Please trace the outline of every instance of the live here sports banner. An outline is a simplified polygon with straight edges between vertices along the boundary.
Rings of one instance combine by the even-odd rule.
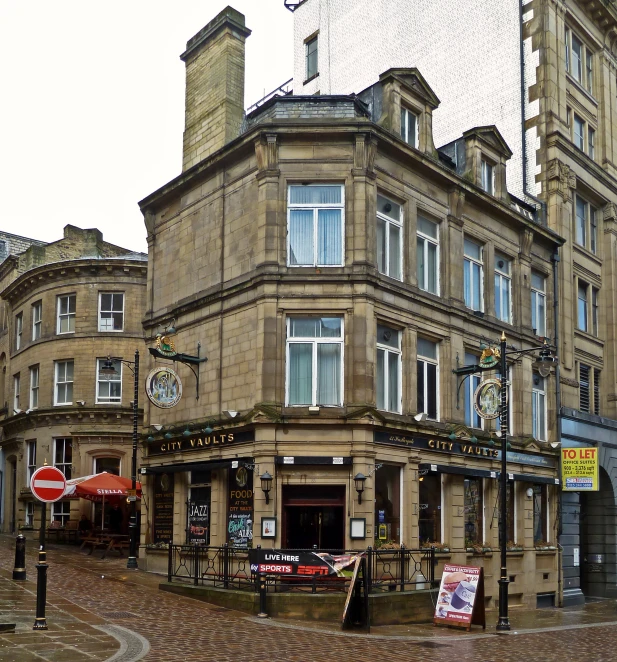
[[[282,575],[302,575],[306,576],[319,575],[325,576],[330,575],[343,576],[343,569],[355,563],[357,558],[363,554],[349,555],[333,555],[319,552],[252,549],[249,553],[251,572]]]

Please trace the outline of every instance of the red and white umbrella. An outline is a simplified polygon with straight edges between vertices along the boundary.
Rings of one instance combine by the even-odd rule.
[[[80,497],[94,502],[117,501],[127,497],[128,490],[132,489],[132,480],[128,478],[123,477],[107,472],[100,472],[102,473],[71,479],[66,481],[65,497]],[[136,488],[137,496],[141,497],[141,484],[136,481]]]

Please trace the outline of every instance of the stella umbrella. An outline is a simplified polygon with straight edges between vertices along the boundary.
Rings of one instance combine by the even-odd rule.
[[[79,497],[96,502],[101,502],[103,505],[103,518],[105,501],[117,502],[127,497],[127,490],[132,489],[132,480],[106,472],[72,479],[67,481],[65,493],[64,497]],[[137,497],[141,497],[141,484],[136,482]]]

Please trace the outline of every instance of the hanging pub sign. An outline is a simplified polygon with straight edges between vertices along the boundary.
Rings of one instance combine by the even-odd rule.
[[[464,628],[470,630],[472,624],[486,627],[485,610],[483,569],[479,567],[458,566],[445,564],[440,584],[434,616],[434,624],[438,624]]]
[[[200,500],[198,501],[188,501],[187,516],[188,516],[187,533],[187,540],[188,544],[208,545],[209,541],[209,502]]]
[[[164,474],[156,475],[154,483],[153,543],[169,542],[173,537],[174,495],[174,474]]]
[[[499,362],[501,357],[500,349],[496,348],[486,347],[482,352],[479,361],[479,366],[482,370],[486,370],[494,368]]]
[[[499,379],[486,379],[479,384],[474,393],[474,406],[475,410],[480,417],[484,419],[495,419],[499,417],[501,409],[501,384]]]
[[[171,368],[164,366],[159,366],[150,371],[146,379],[146,393],[149,399],[156,407],[163,408],[169,408],[173,407],[178,403],[182,396],[182,383],[178,374]]]
[[[253,531],[253,472],[245,467],[241,466],[236,469],[229,469],[228,527],[227,532],[227,539],[230,546],[244,548],[252,547]]]
[[[563,486],[564,491],[599,491],[599,479],[598,448],[594,447],[575,447],[573,448],[561,448],[561,455]]]

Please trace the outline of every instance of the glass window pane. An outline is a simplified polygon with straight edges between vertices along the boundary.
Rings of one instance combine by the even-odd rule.
[[[537,335],[542,336],[546,336],[546,326],[545,297],[542,295],[538,295],[538,316],[536,322],[537,326],[535,326]]]
[[[377,241],[377,261],[378,271],[381,273],[386,273],[386,222],[380,219],[377,219],[377,229],[376,227],[377,235],[376,239]]]
[[[427,385],[426,390],[427,394],[426,411],[429,419],[437,419],[437,366],[433,364],[427,364],[426,368],[427,372]]]
[[[465,523],[465,543],[466,547],[483,542],[482,519],[483,512],[482,491],[482,483],[481,479],[475,478],[464,479],[464,501]]]
[[[341,264],[342,260],[341,209],[330,210],[318,209],[318,250],[317,263],[321,265],[334,265]]]
[[[393,278],[400,279],[401,277],[401,245],[400,243],[401,231],[400,227],[390,223],[389,226],[389,271],[388,275]]]
[[[427,242],[427,258],[428,256],[427,272],[428,280],[426,289],[433,294],[438,294],[438,253],[437,246],[431,242]]]
[[[318,329],[318,325],[321,321],[317,318],[311,318],[291,317],[289,321],[290,337],[319,337]]]
[[[425,385],[425,362],[421,360],[417,360],[417,412],[425,412],[425,399],[424,395]]]
[[[437,239],[438,228],[437,224],[419,216],[418,219],[418,231],[434,239]]]
[[[322,343],[317,346],[317,405],[336,405],[340,404],[340,372],[341,344]]]
[[[376,379],[377,391],[376,399],[377,403],[377,408],[383,410],[385,409],[385,359],[385,350],[378,349],[377,352]]]
[[[441,474],[429,474],[420,478],[419,489],[419,514],[418,518],[419,534],[419,541],[421,545],[428,542],[437,542],[441,541]]]
[[[468,260],[464,260],[464,298],[465,304],[468,308],[472,308],[473,304],[472,295],[472,285],[471,264]]]
[[[417,237],[417,273],[418,285],[421,289],[425,290],[427,285],[426,281],[425,249],[424,249],[426,241],[423,237]]]
[[[418,338],[417,343],[417,355],[423,357],[435,360],[437,359],[437,344],[426,339],[422,338]]]
[[[294,343],[289,345],[289,405],[308,405],[312,404],[312,344],[305,344]]]
[[[481,293],[481,288],[482,268],[480,265],[473,263],[472,266],[473,279],[472,302],[472,308],[475,310],[482,310]]]
[[[531,277],[531,284],[533,288],[539,290],[543,292],[545,291],[545,277],[535,272],[532,272]]]
[[[377,209],[378,213],[382,214],[391,218],[397,221],[400,221],[401,215],[401,207],[400,205],[385,197],[377,194]]]
[[[377,327],[377,344],[384,345],[398,350],[400,347],[400,332],[384,325],[378,324]]]
[[[341,318],[325,318],[320,318],[320,329],[321,337],[336,338],[334,337],[341,338]]]
[[[472,241],[468,239],[464,239],[464,252],[466,256],[473,258],[477,260],[482,260],[481,246]]]
[[[399,368],[399,362],[400,356],[393,352],[388,352],[388,395],[389,399],[388,406],[388,410],[394,412],[399,412],[400,408],[400,403]]]
[[[290,213],[290,227],[289,231],[290,251],[290,255],[289,259],[291,265],[312,265],[314,260],[313,235],[313,210],[292,210]]]
[[[342,200],[342,187],[339,185],[320,185],[316,186],[290,186],[290,204],[318,204],[322,205],[335,204],[341,204]]]

